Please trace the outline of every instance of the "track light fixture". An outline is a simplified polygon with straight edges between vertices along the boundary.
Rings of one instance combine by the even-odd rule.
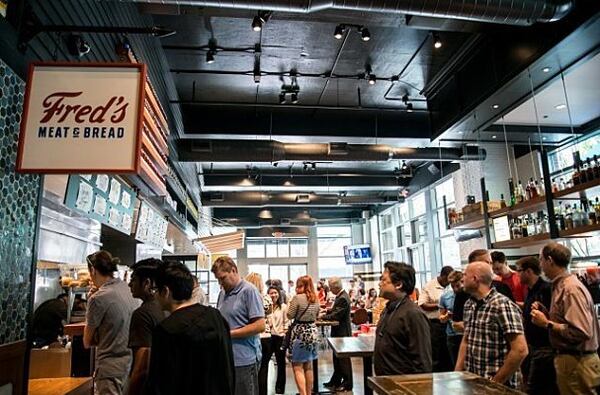
[[[291,102],[292,104],[296,104],[300,101],[298,99],[298,94],[296,93],[292,93],[291,96]]]
[[[369,41],[371,37],[368,28],[364,27],[360,27],[359,30],[361,34],[361,39],[366,42],[367,41]]]
[[[375,85],[376,81],[377,80],[376,75],[372,74],[368,74],[367,79],[368,77],[368,83],[371,85]]]
[[[367,27],[361,25],[347,24],[338,24],[334,31],[334,38],[339,40],[343,38],[344,34],[350,28],[354,28],[360,33],[362,41],[368,41],[372,38],[370,32]]]
[[[215,59],[214,55],[215,55],[214,51],[212,50],[208,50],[206,54],[206,62],[207,64],[211,64],[214,63]]]
[[[406,106],[406,108],[407,112],[412,113],[414,111],[413,106],[413,104],[412,103],[408,103]]]
[[[337,25],[334,32],[334,37],[339,40],[342,39],[346,29],[345,30],[345,25],[339,24],[341,25]]]
[[[252,23],[252,27],[253,31],[258,32],[262,30],[263,23],[264,21],[258,15],[254,17]]]
[[[438,34],[437,33],[433,33],[432,35],[434,48],[438,49],[442,47],[442,42]]]
[[[290,94],[290,104],[298,104],[299,100],[299,94],[300,88],[297,81],[296,71],[292,70],[290,73],[291,83],[288,84],[284,83],[281,87],[281,92],[279,95],[279,104],[286,104],[286,95]]]
[[[285,104],[286,102],[286,97],[285,92],[284,94],[283,92],[279,94],[279,104]]]
[[[251,26],[252,26],[253,31],[258,32],[262,30],[264,24],[268,21],[272,14],[270,11],[260,11],[253,19]]]

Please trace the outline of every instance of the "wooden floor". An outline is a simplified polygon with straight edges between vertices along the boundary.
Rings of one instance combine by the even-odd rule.
[[[333,371],[332,352],[330,351],[319,351],[319,378],[320,390],[328,390],[322,385],[329,380]],[[339,394],[347,394],[364,395],[362,374],[363,370],[361,358],[352,358],[352,362],[354,386],[353,391],[339,392]],[[297,394],[297,388],[294,379],[291,366],[288,361],[286,368],[286,382],[285,393],[286,395]],[[268,395],[275,395],[275,387],[276,373],[273,360],[270,365],[269,374],[269,384]]]

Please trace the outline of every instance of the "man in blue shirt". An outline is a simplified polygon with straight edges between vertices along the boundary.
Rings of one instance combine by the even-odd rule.
[[[462,334],[453,329],[452,320],[453,308],[456,294],[463,290],[463,283],[462,279],[463,275],[461,271],[453,271],[447,276],[451,286],[451,289],[447,289],[441,297],[439,302],[440,316],[440,321],[446,324],[447,346],[453,367],[456,363],[458,353],[462,339]]]
[[[261,349],[259,336],[265,329],[265,318],[262,298],[256,287],[241,278],[235,263],[230,257],[221,257],[215,260],[211,269],[222,288],[217,301],[217,307],[225,319],[229,323],[233,349],[236,378],[236,395],[258,395],[258,371],[261,359]]]

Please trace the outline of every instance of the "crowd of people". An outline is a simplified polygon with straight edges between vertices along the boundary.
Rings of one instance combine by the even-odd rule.
[[[597,353],[599,328],[594,304],[589,292],[577,277],[568,271],[571,255],[568,248],[558,243],[550,243],[541,249],[539,256],[519,259],[514,270],[509,267],[503,254],[484,250],[473,251],[464,272],[445,267],[416,294],[414,268],[404,263],[388,261],[384,265],[378,289],[366,291],[362,281],[354,282],[347,292],[337,276],[314,284],[311,276],[302,276],[286,292],[281,281],[273,279],[265,281],[256,272],[242,278],[234,261],[227,256],[216,259],[211,270],[221,287],[216,308],[206,306],[205,296],[185,264],[148,258],[134,265],[129,284],[113,276],[118,260],[105,250],[88,256],[88,265],[94,286],[89,295],[84,336],[85,347],[96,346],[94,385],[96,394],[266,394],[270,362],[274,355],[276,363],[275,393],[284,394],[286,385],[286,364],[290,363],[298,394],[310,395],[313,384],[312,361],[318,357],[319,333],[316,321],[337,321],[331,330],[331,337],[352,336],[351,312],[355,308],[382,308],[375,332],[374,369],[376,375],[390,375],[465,370],[515,389],[523,389],[532,394],[592,394],[600,383],[600,361]],[[324,385],[332,389],[350,391],[353,387],[351,359],[338,359],[333,355],[333,375]]]

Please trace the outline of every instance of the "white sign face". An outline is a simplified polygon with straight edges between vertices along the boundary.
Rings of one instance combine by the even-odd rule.
[[[508,216],[504,216],[493,219],[493,226],[496,243],[497,242],[509,240],[511,239],[510,229],[508,220]]]
[[[138,168],[144,97],[145,66],[138,64],[41,64],[31,64],[20,136],[17,167],[20,172],[51,173],[135,173]]]

